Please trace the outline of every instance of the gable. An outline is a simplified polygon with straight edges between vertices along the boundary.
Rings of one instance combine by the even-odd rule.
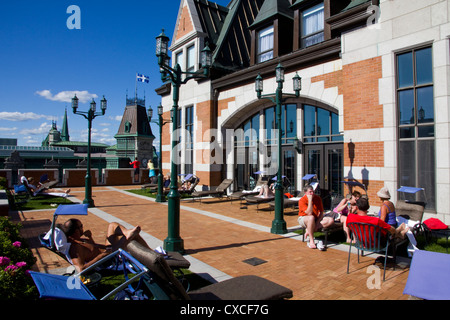
[[[191,16],[187,1],[183,1],[181,5],[175,30],[175,31],[173,39],[176,41],[182,38],[189,33],[194,31],[194,25]]]

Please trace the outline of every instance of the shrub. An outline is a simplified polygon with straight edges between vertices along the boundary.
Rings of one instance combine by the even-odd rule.
[[[12,223],[5,217],[0,217],[0,300],[17,299],[23,300],[28,299],[33,299],[37,298],[37,290],[31,277],[28,272],[31,266],[35,264],[36,260],[32,253],[29,249],[25,241],[20,235],[20,231],[21,225]]]

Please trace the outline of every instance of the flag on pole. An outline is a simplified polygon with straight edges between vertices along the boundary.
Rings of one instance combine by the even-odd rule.
[[[137,81],[142,82],[149,83],[149,77],[142,74],[137,74]]]

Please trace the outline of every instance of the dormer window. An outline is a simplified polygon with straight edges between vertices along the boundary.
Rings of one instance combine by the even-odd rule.
[[[324,4],[322,3],[317,5],[303,11],[301,18],[301,47],[305,48],[324,41]]]
[[[257,62],[263,62],[274,58],[274,27],[270,26],[266,28],[259,31],[258,36]]]
[[[187,71],[190,72],[194,72],[195,70],[196,56],[195,49],[195,45],[193,45],[187,48]]]

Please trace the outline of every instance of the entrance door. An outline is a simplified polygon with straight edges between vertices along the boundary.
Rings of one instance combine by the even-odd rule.
[[[256,180],[258,179],[258,175],[254,173],[258,171],[258,153],[256,149],[257,148],[244,147],[240,148],[236,148],[236,156],[235,160],[236,166],[235,183],[236,185],[235,190],[253,190],[256,184]]]
[[[282,152],[282,175],[284,175],[289,183],[291,183],[287,187],[286,191],[292,193],[290,194],[294,194],[296,183],[296,156],[297,152],[295,151],[293,147],[283,147]]]
[[[343,188],[341,181],[343,180],[343,144],[329,144],[321,145],[306,145],[304,149],[305,151],[305,157],[304,162],[305,166],[305,170],[304,174],[316,174],[319,184],[320,191],[324,204],[325,208],[329,207],[329,198],[330,193],[335,193],[342,194]]]

